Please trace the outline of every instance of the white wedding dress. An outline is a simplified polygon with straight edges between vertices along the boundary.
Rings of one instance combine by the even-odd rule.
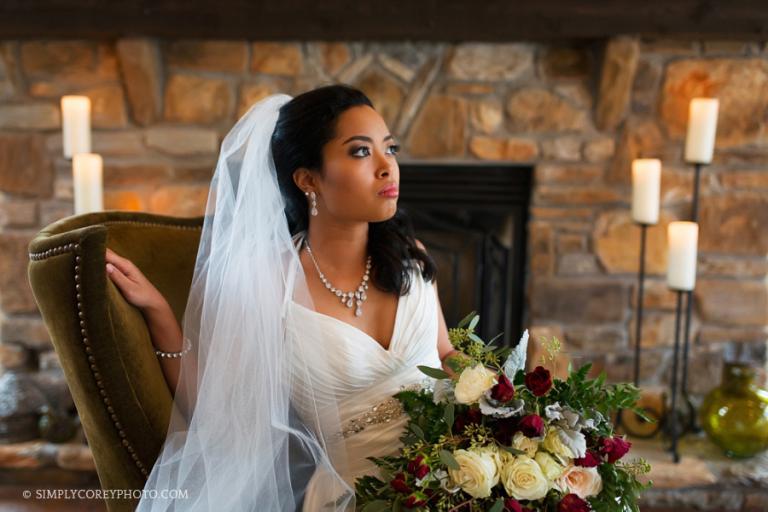
[[[417,364],[440,368],[441,364],[437,350],[438,306],[434,284],[423,279],[418,268],[413,268],[410,293],[399,297],[393,334],[387,349],[363,331],[339,319],[309,309],[291,300],[287,325],[288,333],[301,343],[320,344],[336,355],[331,360],[331,368],[327,373],[315,372],[312,384],[317,393],[335,393],[339,398],[339,413],[346,447],[348,463],[347,473],[340,476],[354,489],[354,480],[366,474],[379,476],[378,467],[366,457],[395,454],[402,446],[400,440],[408,418],[392,395],[403,389],[416,387],[429,378],[418,369]],[[302,512],[315,512],[324,510],[315,493],[316,486],[323,485],[321,476],[316,471],[307,487]],[[301,403],[295,400],[294,405],[301,416]],[[316,327],[312,331],[302,327],[310,324]],[[307,315],[313,315],[313,322],[307,322]],[[295,235],[295,239],[302,236],[303,232]]]

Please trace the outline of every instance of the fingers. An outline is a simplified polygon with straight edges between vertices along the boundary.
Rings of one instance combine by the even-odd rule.
[[[119,287],[121,288],[130,282],[130,281],[120,269],[111,263],[106,263],[106,269],[108,274]]]
[[[113,264],[113,266],[120,270],[125,276],[130,276],[134,273],[133,270],[133,263],[129,260],[120,256],[115,253],[111,249],[107,248],[105,258],[107,262]]]

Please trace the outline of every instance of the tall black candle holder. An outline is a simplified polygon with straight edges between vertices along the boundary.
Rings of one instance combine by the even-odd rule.
[[[680,343],[681,317],[683,295],[687,292],[680,290],[676,290],[677,295],[676,300],[675,332],[673,355],[673,362],[672,375],[670,385],[671,405],[670,409],[664,418],[666,428],[671,438],[671,452],[675,463],[679,462],[680,458],[678,450],[678,440],[680,433],[680,422],[678,413],[677,402],[678,380],[677,382],[679,361]]]
[[[638,278],[638,290],[636,307],[635,344],[633,374],[633,384],[639,388],[640,374],[641,346],[644,294],[646,244],[648,224],[644,223],[638,222],[641,230]],[[623,423],[624,410],[619,410],[615,422],[615,429],[623,425],[625,430],[629,433],[635,435],[635,433],[629,430]]]
[[[685,291],[686,297],[685,319],[684,328],[683,349],[682,360],[683,358],[681,385],[681,394],[686,403],[686,407],[691,411],[695,410],[688,391],[688,370],[690,355],[690,336],[694,299],[693,291]],[[694,169],[693,190],[691,208],[690,221],[698,223],[699,209],[700,185],[700,179],[702,168],[704,164],[699,162],[694,162]],[[689,423],[686,427],[686,431],[696,432],[700,432],[701,428],[697,420],[695,413],[690,413]]]

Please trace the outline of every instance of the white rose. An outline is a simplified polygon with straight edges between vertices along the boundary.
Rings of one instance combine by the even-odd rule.
[[[574,458],[574,454],[570,448],[563,442],[560,433],[560,429],[555,427],[550,427],[541,446],[550,453],[563,459],[570,459]]]
[[[534,458],[541,468],[546,478],[552,483],[562,475],[565,468],[555,460],[552,456],[545,452],[541,451],[536,454]]]
[[[497,374],[481,364],[463,370],[455,387],[455,398],[458,403],[465,404],[472,404],[478,402],[485,391],[492,388],[497,382]]]
[[[599,494],[602,490],[602,480],[596,467],[587,468],[573,465],[569,465],[565,470],[561,476],[557,479],[557,483],[562,490],[576,494],[582,499]]]
[[[494,444],[478,448],[475,451],[479,453],[488,455],[494,462],[496,466],[497,470],[497,477],[500,472],[503,466],[503,458],[502,451]],[[498,477],[495,482],[498,483]]]
[[[514,458],[504,466],[500,475],[502,483],[507,493],[515,499],[536,500],[545,497],[549,490],[550,485],[539,464],[533,459],[525,455],[521,455]]]
[[[475,498],[484,498],[490,496],[491,490],[499,481],[499,474],[497,465],[492,454],[486,450],[480,451],[459,449],[455,451],[453,454],[460,467],[458,470],[450,469],[448,471],[452,480],[457,484],[466,492]]]
[[[516,449],[524,451],[526,456],[533,458],[537,451],[539,445],[538,441],[534,438],[529,438],[519,431],[514,434],[512,441],[512,447]]]

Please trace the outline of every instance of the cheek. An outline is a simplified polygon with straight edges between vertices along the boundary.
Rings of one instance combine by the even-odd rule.
[[[350,162],[327,169],[325,177],[326,189],[326,196],[335,209],[357,209],[356,205],[361,206],[371,194],[373,177],[372,173],[366,169],[364,165]]]

